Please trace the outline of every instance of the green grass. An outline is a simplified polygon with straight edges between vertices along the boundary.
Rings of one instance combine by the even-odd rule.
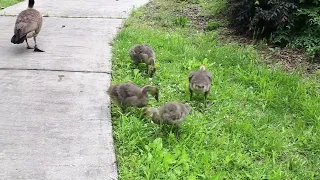
[[[118,107],[112,105],[112,115],[117,159],[120,179],[262,179],[320,179],[320,103],[319,76],[305,76],[299,72],[287,73],[279,67],[269,69],[261,62],[261,58],[251,46],[241,46],[237,44],[230,44],[224,45],[218,41],[218,33],[214,31],[199,33],[193,26],[190,20],[183,19],[177,23],[177,18],[181,16],[176,14],[184,7],[188,6],[187,2],[160,0],[154,0],[151,5],[135,11],[125,24],[123,29],[119,33],[113,43],[113,83],[132,81],[142,86],[148,84],[156,85],[160,90],[160,103],[151,98],[150,106],[157,106],[169,101],[189,101],[188,84],[188,73],[199,68],[202,63],[206,64],[208,69],[213,75],[213,87],[208,99],[215,104],[205,109],[202,102],[202,96],[198,95],[195,100],[190,102],[193,107],[193,111],[182,125],[180,138],[178,141],[169,128],[156,126],[149,120],[140,119],[140,110],[132,108],[126,114],[122,114]],[[138,43],[146,43],[152,46],[156,53],[158,68],[155,77],[151,80],[141,71],[137,69],[133,70],[128,52],[129,48]]]
[[[0,10],[12,5],[20,2],[24,0],[0,0]]]

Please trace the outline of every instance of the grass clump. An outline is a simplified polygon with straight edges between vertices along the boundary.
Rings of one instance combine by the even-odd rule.
[[[317,76],[303,77],[300,72],[287,73],[280,68],[269,69],[260,63],[259,56],[252,46],[241,46],[237,44],[222,45],[218,40],[218,33],[214,31],[203,33],[197,31],[192,24],[185,26],[175,22],[180,10],[194,4],[183,1],[155,0],[144,7],[136,10],[125,23],[124,27],[119,33],[113,43],[113,83],[132,81],[141,86],[148,84],[159,87],[160,93],[160,103],[150,100],[150,106],[157,106],[170,101],[189,101],[188,84],[188,73],[193,70],[197,70],[201,64],[205,64],[207,68],[213,75],[213,86],[208,98],[214,105],[204,108],[201,94],[190,102],[194,109],[182,125],[180,139],[176,139],[170,128],[158,126],[140,118],[140,111],[133,108],[125,114],[120,113],[120,109],[113,105],[112,114],[116,150],[120,179],[298,179],[320,179],[320,173],[320,134],[320,99],[319,80]],[[153,79],[149,80],[147,75],[138,69],[132,69],[131,60],[127,52],[133,45],[144,43],[151,45],[155,51],[157,59],[157,71]]]
[[[220,26],[220,24],[218,22],[214,21],[209,21],[206,26],[206,30],[209,31],[217,30]]]
[[[24,0],[0,0],[0,10],[12,5],[23,1]]]

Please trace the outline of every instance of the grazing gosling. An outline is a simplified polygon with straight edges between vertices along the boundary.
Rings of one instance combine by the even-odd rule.
[[[43,19],[41,14],[37,10],[33,8],[34,4],[34,0],[29,0],[28,5],[28,9],[25,10],[20,13],[17,18],[15,24],[13,37],[11,38],[11,42],[14,44],[20,44],[26,41],[27,47],[29,49],[34,49],[34,51],[39,52],[43,52],[45,51],[39,49],[36,42],[36,38],[40,31],[42,26]],[[27,39],[33,37],[34,39],[35,44],[34,48],[30,47],[28,43]]]
[[[206,67],[203,65],[201,65],[199,70],[197,71],[193,71],[189,73],[189,83],[190,101],[194,92],[203,92],[204,94],[205,107],[207,104],[207,97],[209,93],[211,88],[212,78],[212,73],[206,71]]]
[[[152,77],[156,71],[155,62],[156,64],[155,53],[153,50],[149,45],[143,44],[138,44],[134,46],[129,50],[129,54],[135,66],[138,66],[139,63],[145,63],[147,67],[147,71],[148,75],[150,72],[150,77]]]
[[[158,101],[159,91],[157,87],[147,85],[142,88],[131,82],[127,82],[129,83],[123,83],[112,85],[111,85],[107,91],[112,101],[117,104],[121,108],[124,113],[126,109],[126,108],[130,106],[134,106],[140,108],[147,105],[149,100],[148,96],[148,92],[150,92],[153,97]]]
[[[174,125],[179,127],[180,125],[185,119],[192,109],[191,105],[187,103],[183,104],[184,103],[174,102],[170,102],[163,104],[161,107],[157,108],[150,107],[146,108],[144,108],[142,112],[142,116],[148,115],[147,116],[152,116],[152,121],[156,124],[163,124]]]

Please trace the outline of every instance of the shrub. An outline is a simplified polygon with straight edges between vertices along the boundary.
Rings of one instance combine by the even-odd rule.
[[[271,42],[282,46],[289,45],[296,47],[301,47],[306,48],[308,54],[313,55],[318,52],[320,44],[320,2],[317,0],[261,0],[227,0],[227,12],[230,24],[235,28],[238,33],[249,35],[255,39],[261,39],[265,38]]]

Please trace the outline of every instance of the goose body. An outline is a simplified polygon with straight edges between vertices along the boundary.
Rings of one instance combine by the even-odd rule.
[[[133,62],[136,66],[140,63],[146,63],[148,74],[149,72],[152,77],[156,70],[155,65],[155,53],[152,48],[148,45],[144,44],[138,44],[134,46],[129,50],[129,54]]]
[[[122,108],[123,112],[127,107],[132,106],[134,106],[139,108],[143,107],[147,105],[149,100],[148,96],[148,92],[150,92],[154,98],[158,101],[158,88],[157,88],[153,86],[146,86],[142,87],[142,88],[135,84],[131,82],[127,83],[121,83],[113,85],[111,85],[107,91],[112,101]]]
[[[11,38],[11,42],[14,44],[20,44],[26,41],[28,50],[29,49],[34,49],[34,51],[43,52],[42,50],[38,49],[36,41],[36,38],[39,33],[41,29],[43,20],[42,16],[39,11],[33,8],[34,2],[34,0],[29,0],[29,4],[27,9],[21,12],[17,17],[15,24],[13,37]],[[34,48],[31,48],[28,43],[27,39],[33,37],[34,39],[35,44]]]

